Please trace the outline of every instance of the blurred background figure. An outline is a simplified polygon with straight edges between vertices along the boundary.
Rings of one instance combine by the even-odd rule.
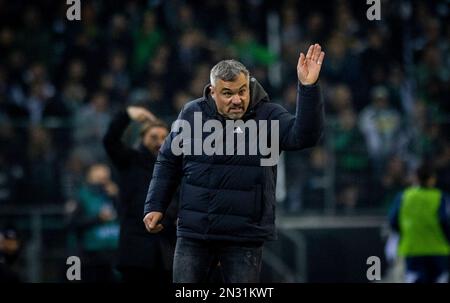
[[[76,143],[79,147],[85,149],[90,154],[94,156],[97,161],[101,161],[105,159],[105,154],[101,142],[111,118],[109,107],[110,106],[108,96],[103,92],[96,92],[92,97],[89,103],[82,107],[77,114],[74,120],[74,138]]]
[[[15,264],[22,248],[22,244],[17,231],[13,226],[7,226],[0,231],[0,283],[6,283],[21,282],[24,280],[20,276],[15,267]]]
[[[448,196],[436,187],[436,175],[430,164],[423,164],[416,171],[417,185],[405,189],[395,201],[390,214],[390,227],[399,234],[398,254],[405,258],[406,265],[405,282],[412,283],[449,283],[449,262],[448,258],[450,254],[450,200]]]
[[[371,167],[366,146],[363,135],[357,126],[357,117],[352,107],[341,110],[338,114],[336,124],[333,128],[331,147],[334,153],[335,159],[336,177],[335,186],[339,207],[346,211],[354,210],[354,208],[362,206],[368,207],[371,200],[369,194],[370,174],[366,173],[371,171]]]
[[[112,282],[117,281],[118,277],[114,270],[116,259],[119,235],[119,224],[115,207],[118,196],[118,187],[111,179],[110,171],[109,167],[101,163],[96,163],[87,168],[85,180],[77,192],[76,205],[70,211],[72,229],[76,232],[79,249],[82,268],[81,271],[82,275],[81,282]]]
[[[380,86],[372,89],[371,94],[371,103],[364,108],[360,114],[360,120],[359,122],[361,130],[365,138],[371,160],[373,164],[376,176],[379,176],[384,168],[384,164],[388,156],[397,151],[396,143],[398,142],[395,137],[399,136],[400,125],[401,121],[399,113],[390,105],[388,92],[385,87]]]
[[[171,276],[174,248],[176,238],[175,233],[175,224],[177,212],[177,199],[173,200],[166,217],[162,222],[163,230],[157,234],[148,233],[142,220],[145,200],[152,175],[158,152],[168,133],[167,126],[162,122],[157,120],[153,114],[143,107],[137,106],[128,106],[127,108],[119,111],[114,117],[107,131],[103,141],[106,151],[119,175],[119,186],[120,190],[119,199],[120,235],[118,257],[118,269],[122,275],[122,282],[143,282],[155,285],[172,282]],[[140,122],[139,141],[137,148],[128,147],[122,140],[125,132],[132,121]]]

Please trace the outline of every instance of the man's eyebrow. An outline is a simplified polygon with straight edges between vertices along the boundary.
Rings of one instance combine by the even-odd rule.
[[[229,88],[224,88],[220,91],[223,92],[228,91],[232,92],[233,91]],[[246,88],[246,84],[243,84],[238,90],[238,91],[242,89],[242,88]]]

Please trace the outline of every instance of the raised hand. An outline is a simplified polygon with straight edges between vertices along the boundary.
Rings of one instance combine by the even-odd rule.
[[[147,121],[155,121],[156,119],[155,115],[146,109],[142,107],[138,106],[128,106],[127,108],[127,112],[130,118],[141,123]]]
[[[298,62],[297,69],[298,80],[304,85],[310,85],[315,83],[318,79],[324,58],[325,54],[321,49],[321,47],[318,43],[310,46],[306,55],[306,56],[301,52]]]

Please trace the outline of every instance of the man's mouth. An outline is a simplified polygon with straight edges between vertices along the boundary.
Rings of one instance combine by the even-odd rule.
[[[230,108],[230,109],[229,111],[233,113],[238,113],[243,111],[243,108],[242,107],[238,107],[236,108]]]

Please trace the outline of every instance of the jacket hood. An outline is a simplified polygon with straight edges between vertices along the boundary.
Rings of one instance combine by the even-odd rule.
[[[251,114],[256,106],[261,102],[268,102],[270,101],[269,97],[267,93],[261,85],[254,77],[250,77],[250,102],[246,112],[244,115]],[[211,84],[210,83],[205,86],[203,93],[203,97],[212,112],[217,113],[217,108],[214,100],[211,96],[210,92],[210,88]]]

